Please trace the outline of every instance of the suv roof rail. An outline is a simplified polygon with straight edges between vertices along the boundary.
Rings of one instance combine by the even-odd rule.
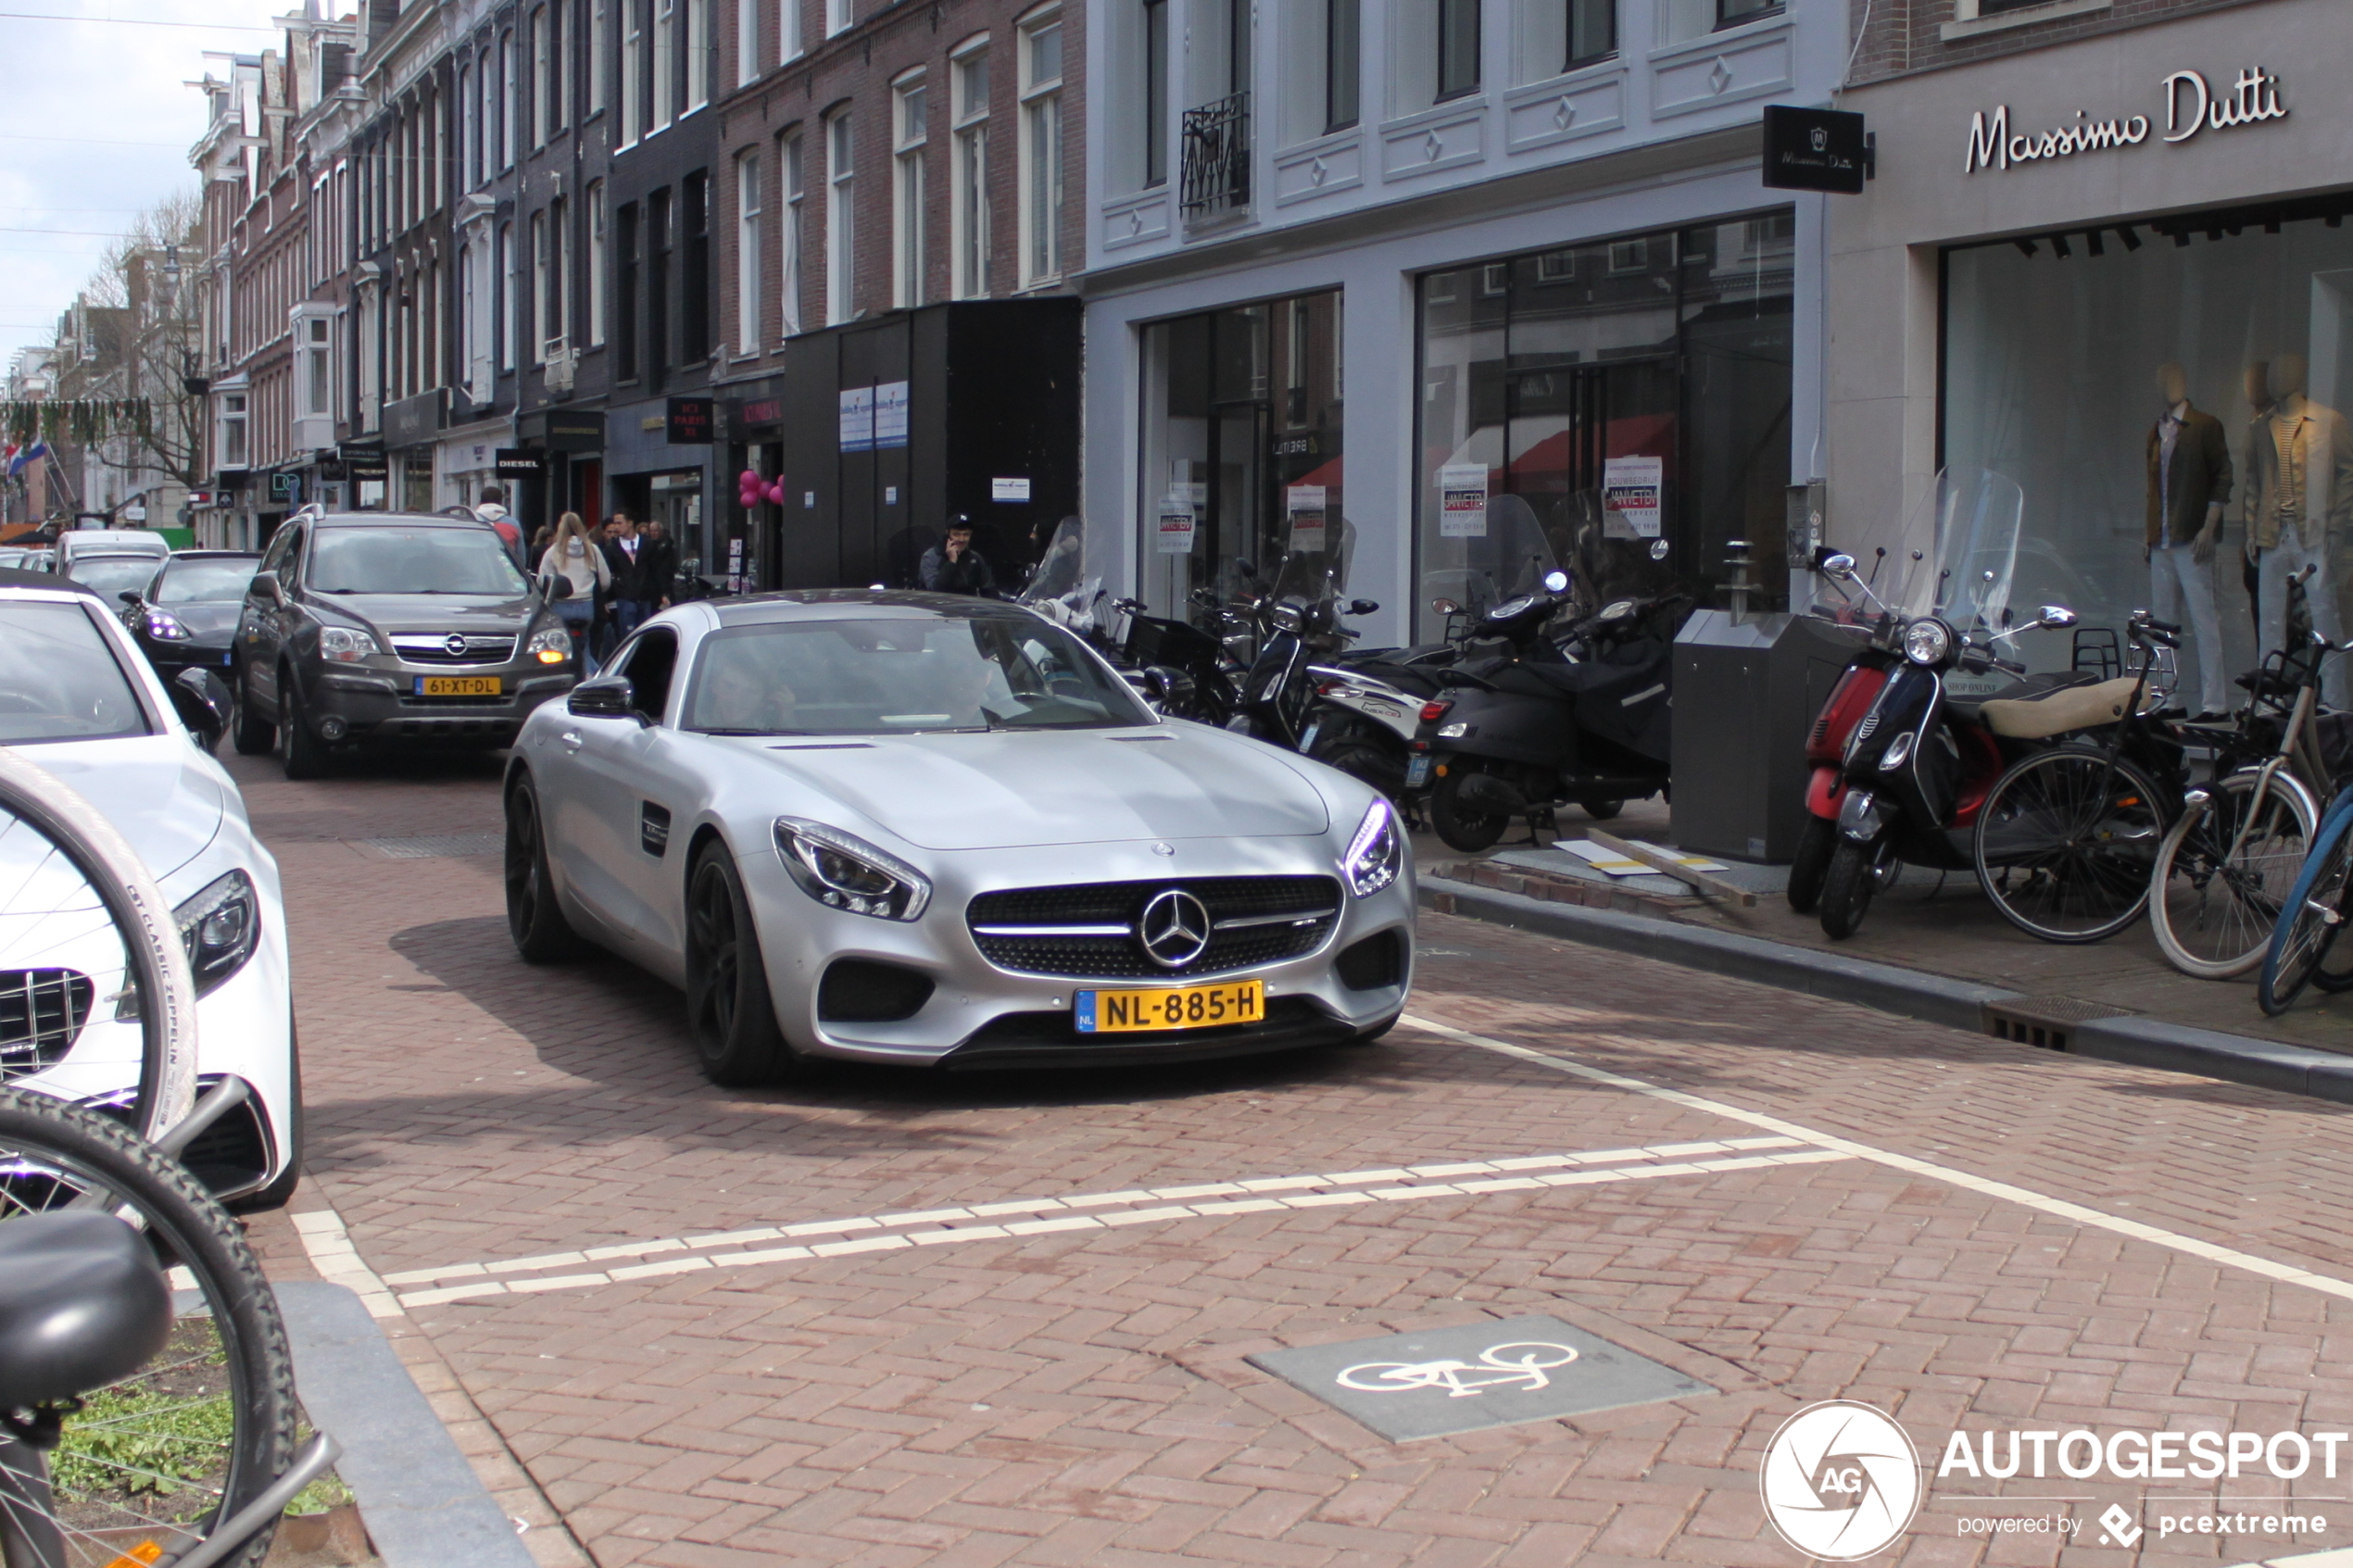
[[[291,513],[286,521],[290,522],[303,519],[322,518],[326,515],[326,510],[322,503],[314,501],[303,505]]]

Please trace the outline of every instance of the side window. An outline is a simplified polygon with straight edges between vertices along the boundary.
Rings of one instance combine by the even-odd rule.
[[[307,550],[308,539],[307,529],[297,528],[289,546],[286,557],[280,569],[281,581],[289,587],[294,586],[299,579]]]
[[[676,661],[677,648],[674,633],[667,628],[655,628],[640,635],[631,655],[626,672],[632,685],[634,709],[658,723],[663,717]]]
[[[279,571],[288,558],[297,529],[282,529],[270,542],[257,568],[258,571]]]

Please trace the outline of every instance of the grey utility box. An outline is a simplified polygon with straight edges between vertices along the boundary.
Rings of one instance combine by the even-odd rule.
[[[1692,615],[1677,636],[1673,669],[1672,821],[1675,844],[1685,850],[1743,860],[1785,864],[1793,855],[1808,778],[1803,754],[1806,732],[1862,639],[1860,630],[1836,628],[1817,618],[1779,613],[1752,615],[1736,622],[1725,609],[1703,609]]]

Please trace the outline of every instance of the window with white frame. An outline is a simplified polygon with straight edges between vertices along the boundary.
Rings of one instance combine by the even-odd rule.
[[[803,250],[805,231],[804,139],[797,130],[781,138],[779,149],[784,208],[780,245],[780,332],[788,337],[802,331]]]
[[[325,317],[310,316],[300,319],[303,330],[301,367],[303,383],[300,407],[305,417],[325,418],[332,414],[333,370],[332,322]]]
[[[479,54],[477,76],[479,93],[472,146],[472,185],[478,186],[487,180],[495,163],[496,130],[496,76],[492,52],[486,47]]]
[[[738,213],[736,281],[737,298],[736,345],[739,356],[757,355],[761,345],[761,309],[760,290],[762,278],[760,240],[762,211],[760,159],[756,151],[745,151],[736,159],[736,186]]]
[[[988,186],[988,156],[989,57],[986,35],[951,56],[953,135],[951,209],[951,241],[954,261],[953,291],[957,298],[987,298],[990,289],[990,209]]]
[[[1479,0],[1436,0],[1437,35],[1435,39],[1437,69],[1437,98],[1441,101],[1476,93],[1480,85],[1481,19]]]
[[[826,36],[830,37],[848,30],[853,23],[853,0],[824,0]]]
[[[1567,37],[1564,69],[1572,69],[1610,57],[1617,52],[1617,0],[1567,0]]]
[[[516,46],[512,31],[500,34],[500,169],[512,169],[516,156],[518,97]]]
[[[901,78],[893,84],[894,157],[893,175],[894,233],[893,303],[896,307],[910,308],[925,305],[927,251],[925,216],[925,150],[927,136],[927,93],[925,76],[919,70]]]
[[[685,112],[690,113],[708,105],[711,94],[712,44],[711,19],[711,0],[686,0],[685,44],[686,56],[686,82]]]
[[[778,0],[779,36],[779,62],[784,63],[798,58],[805,50],[802,13],[802,0]]]
[[[643,14],[649,0],[619,0],[623,13],[623,33],[621,56],[621,122],[619,145],[632,145],[643,133]]]
[[[549,95],[550,69],[547,8],[545,5],[533,8],[528,20],[530,57],[531,124],[531,144],[535,148],[544,146],[549,132]]]
[[[610,259],[607,231],[606,189],[604,181],[595,181],[586,187],[587,255],[585,334],[588,346],[601,346],[606,340],[606,277]]]
[[[1322,130],[1327,134],[1356,125],[1360,116],[1361,51],[1361,0],[1325,0],[1324,81],[1325,113]]]
[[[569,347],[574,327],[571,264],[571,207],[563,197],[552,199],[548,208],[548,299],[541,331],[547,341],[547,354]]]
[[[476,362],[483,338],[477,315],[480,296],[475,275],[476,257],[472,246],[461,245],[458,251],[457,269],[460,295],[458,321],[457,360],[461,369],[463,388],[472,401],[486,401]]]
[[[758,32],[760,7],[759,0],[736,0],[735,19],[737,72],[735,85],[741,86],[754,82],[760,73],[760,60]]]
[[[669,126],[675,118],[676,90],[677,0],[655,0],[650,56],[652,76],[649,134]]]
[[[217,447],[220,453],[219,467],[224,470],[242,470],[249,467],[247,396],[242,393],[228,393],[221,395]]]
[[[1024,20],[1018,31],[1021,102],[1021,227],[1023,286],[1034,287],[1058,280],[1062,270],[1062,231],[1064,196],[1064,171],[1061,88],[1063,31],[1058,10]]]
[[[498,280],[497,319],[493,327],[497,347],[497,369],[503,371],[514,370],[517,338],[517,262],[512,222],[499,225],[496,236],[496,265]]]
[[[825,220],[827,245],[824,294],[826,324],[831,325],[848,321],[853,309],[855,250],[854,220],[854,170],[851,118],[849,109],[842,109],[825,120],[827,197]]]
[[[606,67],[608,44],[608,0],[589,0],[589,24],[587,31],[585,101],[586,113],[593,116],[606,107]]]
[[[474,78],[470,62],[459,67],[456,76],[456,89],[458,107],[456,142],[454,154],[459,183],[463,189],[471,190],[477,182],[474,149],[478,136],[478,105],[474,94]]]
[[[547,213],[543,211],[531,215],[529,231],[531,248],[531,311],[528,341],[533,345],[533,363],[544,365],[551,321],[550,311]]]
[[[1143,188],[1151,189],[1166,183],[1168,139],[1169,0],[1142,0],[1140,64],[1142,75],[1139,97],[1143,143],[1140,160]]]

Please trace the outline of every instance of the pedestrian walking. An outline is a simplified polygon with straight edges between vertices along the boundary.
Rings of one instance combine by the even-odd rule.
[[[581,652],[584,674],[593,674],[602,662],[592,645],[599,605],[609,597],[612,579],[609,563],[577,512],[566,511],[559,521],[552,542],[539,558],[538,571],[543,575],[560,575],[570,583],[570,596],[556,600],[553,607]]]
[[[524,539],[519,525],[515,523],[504,504],[506,496],[503,487],[495,484],[484,487],[473,510],[475,518],[495,529],[519,568],[524,564]]]
[[[679,559],[674,543],[668,538],[666,525],[658,518],[649,518],[640,530],[638,558],[638,593],[641,621],[668,607],[672,601]]]
[[[920,567],[921,586],[930,591],[987,597],[996,597],[996,583],[989,564],[973,546],[973,525],[968,516],[957,513],[948,521],[942,542],[925,553]]]
[[[554,542],[557,533],[557,525],[543,523],[533,534],[527,554],[529,559],[536,561],[543,558],[547,550]]]
[[[634,521],[625,511],[615,511],[606,524],[603,550],[609,570],[609,648],[631,633],[643,617],[639,583],[638,560],[641,546]]]

